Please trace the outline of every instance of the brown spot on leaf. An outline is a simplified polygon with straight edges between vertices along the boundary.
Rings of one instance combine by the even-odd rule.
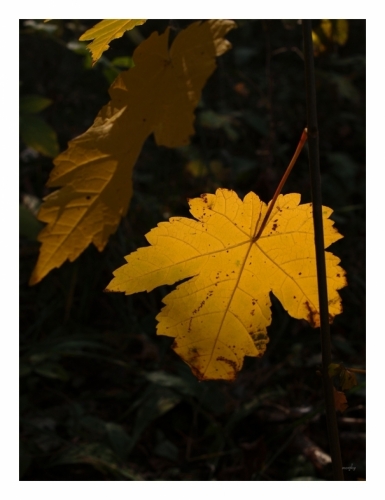
[[[307,302],[306,300],[305,305],[308,311],[307,320],[313,328],[319,327],[320,325],[320,315],[318,311],[313,307],[312,307],[308,301]]]
[[[189,364],[190,363],[188,363],[192,372],[197,379],[199,380],[203,380],[205,379],[204,375],[200,372],[199,368]]]
[[[218,361],[222,361],[230,366],[234,371],[234,376],[237,371],[238,367],[235,361],[231,360],[228,359],[222,356],[220,356],[215,359]]]

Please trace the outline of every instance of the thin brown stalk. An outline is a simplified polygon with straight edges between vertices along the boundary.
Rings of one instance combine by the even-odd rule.
[[[267,223],[273,209],[276,201],[286,181],[300,154],[307,139],[307,131],[306,127],[303,131],[295,152],[280,182],[270,203],[267,211],[260,227],[256,235],[253,239],[255,241],[260,237]]]

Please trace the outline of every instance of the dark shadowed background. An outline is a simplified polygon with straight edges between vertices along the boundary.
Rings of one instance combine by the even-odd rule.
[[[331,480],[321,378],[316,374],[321,364],[319,332],[305,322],[290,318],[273,296],[273,322],[268,330],[270,341],[263,359],[248,358],[235,383],[197,381],[180,358],[170,349],[171,339],[155,336],[156,317],[171,286],[132,296],[103,293],[115,269],[124,263],[124,256],[146,243],[144,235],[158,223],[176,215],[189,216],[186,199],[223,187],[235,190],[241,198],[251,190],[269,202],[306,126],[306,116],[301,24],[294,20],[238,20],[238,28],[227,35],[234,48],[217,60],[218,67],[204,89],[196,114],[196,133],[188,147],[173,150],[157,146],[151,136],[145,144],[134,171],[134,195],[128,213],[102,253],[90,246],[76,261],[53,271],[34,288],[27,285],[38,254],[37,234],[41,226],[35,215],[43,197],[49,193],[45,185],[52,167],[52,158],[66,147],[69,140],[84,132],[92,123],[99,109],[109,100],[108,87],[120,72],[132,66],[132,50],[155,30],[163,32],[169,24],[175,35],[191,21],[149,21],[116,41],[93,68],[84,43],[77,42],[80,35],[98,20],[61,20],[43,24],[42,20],[21,20],[20,27],[20,474],[21,480],[201,480]],[[332,36],[327,36],[326,23],[316,19],[312,24],[317,35],[316,71],[323,203],[334,210],[333,221],[344,237],[331,247],[347,273],[348,287],[341,291],[344,310],[331,327],[334,359],[348,367],[365,368],[365,20],[330,23]],[[338,416],[345,477],[349,480],[365,479],[365,375],[357,375],[358,385],[347,392],[348,409]],[[304,150],[282,192],[300,192],[303,202],[310,202],[310,189],[306,149]]]

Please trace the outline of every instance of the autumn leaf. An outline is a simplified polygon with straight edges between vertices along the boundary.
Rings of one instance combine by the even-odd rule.
[[[106,51],[109,47],[109,43],[113,40],[122,37],[125,32],[139,25],[142,25],[147,21],[142,19],[138,20],[126,19],[105,19],[98,23],[92,28],[86,31],[79,39],[79,41],[83,41],[94,40],[86,46],[90,51],[92,55],[92,63],[93,65],[99,60],[105,50]]]
[[[356,378],[355,373],[348,369],[345,369],[341,371],[340,378],[341,388],[344,392],[345,391],[350,389],[358,384]]]
[[[346,396],[343,392],[339,391],[334,387],[333,386],[334,392],[334,399],[335,407],[336,411],[343,413],[348,407]]]
[[[330,363],[328,367],[328,374],[330,378],[340,375],[340,374],[343,369],[343,365],[340,363]]]
[[[101,252],[127,210],[132,196],[132,170],[146,138],[153,132],[157,144],[169,147],[176,147],[188,144],[190,136],[194,133],[194,110],[200,99],[202,88],[216,66],[215,58],[228,50],[232,45],[222,37],[235,26],[235,22],[223,20],[202,22],[197,22],[180,32],[169,50],[168,46],[169,28],[162,36],[155,32],[136,49],[133,56],[135,67],[126,72],[122,72],[110,88],[111,101],[99,113],[94,123],[85,133],[71,141],[67,150],[56,158],[47,186],[61,188],[45,198],[38,216],[39,220],[46,223],[38,238],[41,243],[39,258],[30,280],[30,284],[38,283],[51,269],[61,266],[66,260],[74,261],[92,242]]]
[[[315,28],[312,32],[312,38],[314,51],[314,55],[318,55],[330,49],[331,51],[335,46],[337,44],[342,46],[345,45],[348,39],[349,25],[348,21],[343,19],[337,19],[331,20],[327,19],[323,19],[318,27]]]
[[[335,363],[330,363],[328,367],[328,373],[331,378],[338,376],[340,385],[342,390],[344,391],[348,390],[357,385],[357,380],[354,372],[362,373],[365,370],[358,369],[354,369],[345,368],[342,363],[337,364]]]
[[[268,342],[267,329],[271,322],[271,301],[269,295],[272,291],[292,317],[307,320],[314,328],[320,325],[313,224],[311,203],[300,205],[300,194],[280,195],[259,238],[255,238],[268,208],[252,191],[241,201],[235,192],[219,188],[215,194],[207,194],[189,201],[190,211],[196,220],[174,217],[151,230],[145,237],[152,246],[140,249],[126,257],[128,263],[114,272],[114,277],[106,291],[119,291],[128,294],[151,290],[160,285],[171,284],[190,277],[162,300],[166,305],[158,315],[157,333],[175,338],[173,348],[191,368],[198,379],[234,379],[243,364],[244,356],[263,356]],[[330,320],[342,311],[341,300],[337,291],[346,285],[345,273],[339,265],[340,260],[330,252],[325,252]],[[325,248],[342,237],[330,221],[331,209],[323,206]]]

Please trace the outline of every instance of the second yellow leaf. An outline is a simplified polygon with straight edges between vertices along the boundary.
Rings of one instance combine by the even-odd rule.
[[[69,143],[68,149],[57,157],[47,185],[60,188],[45,199],[40,211],[38,219],[48,224],[37,237],[42,244],[37,263],[29,284],[36,284],[52,269],[60,266],[67,260],[74,261],[92,242],[100,251],[104,248],[110,235],[115,231],[122,216],[126,215],[132,194],[132,170],[146,138],[153,132],[157,144],[169,147],[176,147],[188,144],[194,132],[194,110],[200,99],[202,88],[216,66],[215,58],[230,48],[230,44],[224,37],[228,31],[235,27],[235,22],[223,20],[212,20],[202,23],[197,21],[179,33],[169,50],[169,29],[163,34],[154,33],[136,49],[133,56],[135,67],[120,74],[109,90],[111,101],[99,113],[94,123],[86,132]]]

